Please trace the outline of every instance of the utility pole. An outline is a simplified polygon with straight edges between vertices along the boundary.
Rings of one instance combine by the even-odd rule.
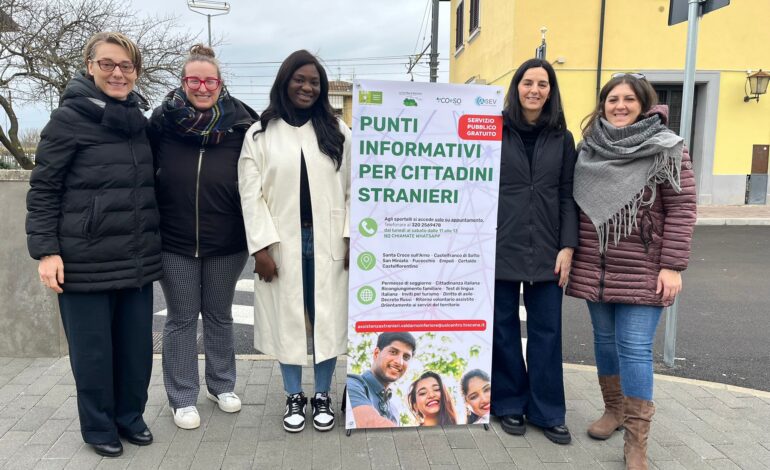
[[[428,47],[432,47],[430,43],[422,52],[415,57],[414,58],[410,57],[409,60],[409,64],[407,68],[407,74],[411,74],[411,81],[414,81],[414,77],[412,71],[414,68],[419,62],[428,49]]]
[[[430,69],[430,82],[436,82],[438,74],[438,43],[439,9],[439,4],[440,0],[432,0],[432,15],[431,38]]]

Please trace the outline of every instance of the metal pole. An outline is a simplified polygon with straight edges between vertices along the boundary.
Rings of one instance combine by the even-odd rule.
[[[597,102],[600,93],[601,87],[601,77],[603,54],[604,30],[605,22],[606,0],[602,0],[601,3],[600,19],[599,28],[599,39],[598,54],[596,74],[596,94]]]
[[[209,13],[207,16],[208,36],[208,46],[211,47],[211,16]]]
[[[220,2],[212,0],[188,0],[187,5],[189,10],[195,13],[207,16],[208,45],[210,48],[212,44],[211,33],[211,16],[218,16],[228,14],[230,10],[230,5],[226,2]],[[216,10],[221,11],[221,13],[215,14],[209,14],[198,11],[198,9],[209,10]]]
[[[540,28],[541,34],[541,45],[536,48],[536,52],[535,57],[541,60],[546,60],[546,52],[547,48],[546,41],[546,36],[547,28],[544,26]]]
[[[701,4],[703,0],[688,0],[688,28],[685,73],[683,88],[683,98],[680,127],[680,134],[686,145],[690,146],[692,117],[695,85],[696,57],[699,24],[701,13]],[[664,348],[664,363],[669,367],[674,367],[675,359],[676,337],[679,297],[678,295],[666,312],[666,322]]]
[[[431,37],[430,69],[430,82],[436,82],[438,73],[438,38],[439,16],[439,0],[432,0],[432,14]]]
[[[701,4],[704,0],[689,0],[687,48],[686,55],[685,74],[683,86],[683,91],[680,134],[683,138],[686,145],[690,145],[695,82],[697,42],[698,40],[699,24],[701,15]]]

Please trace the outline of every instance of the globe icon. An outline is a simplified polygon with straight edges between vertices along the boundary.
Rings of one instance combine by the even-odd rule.
[[[363,286],[358,290],[357,295],[358,301],[363,304],[366,305],[373,303],[376,297],[375,291],[372,287],[368,286]]]

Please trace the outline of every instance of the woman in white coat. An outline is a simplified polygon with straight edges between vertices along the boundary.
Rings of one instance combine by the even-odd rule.
[[[318,59],[304,49],[291,54],[281,65],[270,93],[270,103],[260,120],[247,131],[238,167],[240,191],[249,251],[255,258],[255,348],[278,358],[287,395],[284,428],[291,433],[304,430],[307,399],[301,387],[302,365],[307,364],[306,310],[313,334],[315,393],[311,400],[314,427],[325,432],[335,425],[329,392],[337,356],[345,353],[347,344],[348,242],[348,217],[350,182],[350,131],[333,113],[328,98],[328,78]]]

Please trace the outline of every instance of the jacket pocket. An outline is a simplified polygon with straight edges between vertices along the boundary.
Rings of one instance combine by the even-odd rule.
[[[276,265],[276,269],[280,267],[282,263],[281,243],[280,242],[274,243],[268,247],[268,253],[273,260]],[[277,232],[279,229],[279,217],[272,217],[272,221],[274,226]]]
[[[96,223],[98,215],[99,207],[99,195],[92,197],[90,206],[87,210],[87,214],[83,226],[83,235],[90,239],[92,238],[96,231]]]
[[[345,219],[345,210],[337,209],[331,209],[330,226],[330,252],[333,260],[344,260],[347,247],[343,235]]]

